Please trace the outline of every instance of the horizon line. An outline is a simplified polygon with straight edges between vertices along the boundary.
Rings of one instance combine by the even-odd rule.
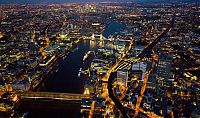
[[[141,1],[135,0],[137,1],[122,1],[124,2],[116,1],[104,1],[100,2],[94,1],[81,1],[83,2],[75,1],[59,2],[41,2],[39,3],[35,1],[36,2],[25,2],[19,3],[21,2],[14,1],[10,3],[5,2],[7,1],[0,2],[0,5],[3,5],[1,4],[6,5],[31,5],[31,4],[35,5],[39,5],[46,4],[44,5],[50,4],[48,5],[53,4],[67,4],[71,3],[71,4],[75,3],[73,4],[77,3],[81,4],[90,3],[94,3],[92,4],[97,3],[95,4],[102,3],[141,3],[146,4],[144,3],[149,4],[164,3],[197,3],[195,2],[199,3],[200,1],[200,0],[174,0],[158,1],[154,1],[150,0],[146,1]]]

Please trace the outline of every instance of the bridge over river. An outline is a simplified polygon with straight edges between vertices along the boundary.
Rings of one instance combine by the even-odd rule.
[[[31,110],[45,109],[63,110],[72,110],[77,107],[74,107],[75,106],[79,107],[81,103],[81,99],[86,98],[90,98],[90,96],[82,94],[66,93],[62,93],[44,92],[17,92],[16,94],[19,96],[20,100],[20,104],[19,109]],[[73,107],[71,107],[72,106],[73,104]]]
[[[48,100],[54,100],[69,101],[81,101],[82,98],[89,98],[90,96],[82,94],[66,93],[62,93],[46,92],[21,92],[17,93],[18,97],[19,95],[21,99],[30,99],[37,100],[35,99],[41,100],[39,99],[43,100],[45,99]]]

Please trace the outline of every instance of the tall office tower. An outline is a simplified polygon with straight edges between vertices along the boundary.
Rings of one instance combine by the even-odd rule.
[[[148,65],[142,62],[136,62],[138,63],[133,63],[132,68],[132,72],[134,76],[135,74],[135,77],[139,80],[143,80],[143,78],[144,78],[147,66]]]
[[[169,80],[172,74],[171,72],[171,68],[172,58],[170,56],[166,55],[161,55],[158,57],[157,70],[156,75],[158,80],[161,81],[161,82],[163,86],[164,82],[168,80],[168,78]]]
[[[122,84],[125,86],[127,86],[128,76],[128,71],[126,70],[118,70],[117,73],[117,78],[121,79],[122,80]]]

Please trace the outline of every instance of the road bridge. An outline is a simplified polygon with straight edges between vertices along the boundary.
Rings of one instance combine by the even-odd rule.
[[[66,93],[62,93],[44,92],[17,92],[16,94],[19,96],[20,100],[20,104],[19,108],[21,111],[34,110],[41,110],[48,109],[59,110],[70,111],[77,110],[77,108],[80,108],[81,104],[81,99],[84,98],[90,98],[90,96],[82,94]]]
[[[22,99],[46,99],[51,100],[49,99],[54,100],[59,100],[74,101],[79,101],[83,98],[89,98],[90,96],[82,94],[66,93],[61,93],[45,92],[17,92],[19,93],[15,93]]]

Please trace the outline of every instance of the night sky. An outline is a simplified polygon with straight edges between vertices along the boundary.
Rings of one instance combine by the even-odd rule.
[[[131,2],[166,2],[175,1],[173,0],[0,0],[0,4],[4,3],[8,4],[6,3],[12,3],[10,4],[15,3],[23,3],[21,4],[31,3],[35,4],[36,3],[59,3],[74,2],[128,2],[126,1]],[[197,1],[199,2],[200,0],[175,0],[178,1]]]

